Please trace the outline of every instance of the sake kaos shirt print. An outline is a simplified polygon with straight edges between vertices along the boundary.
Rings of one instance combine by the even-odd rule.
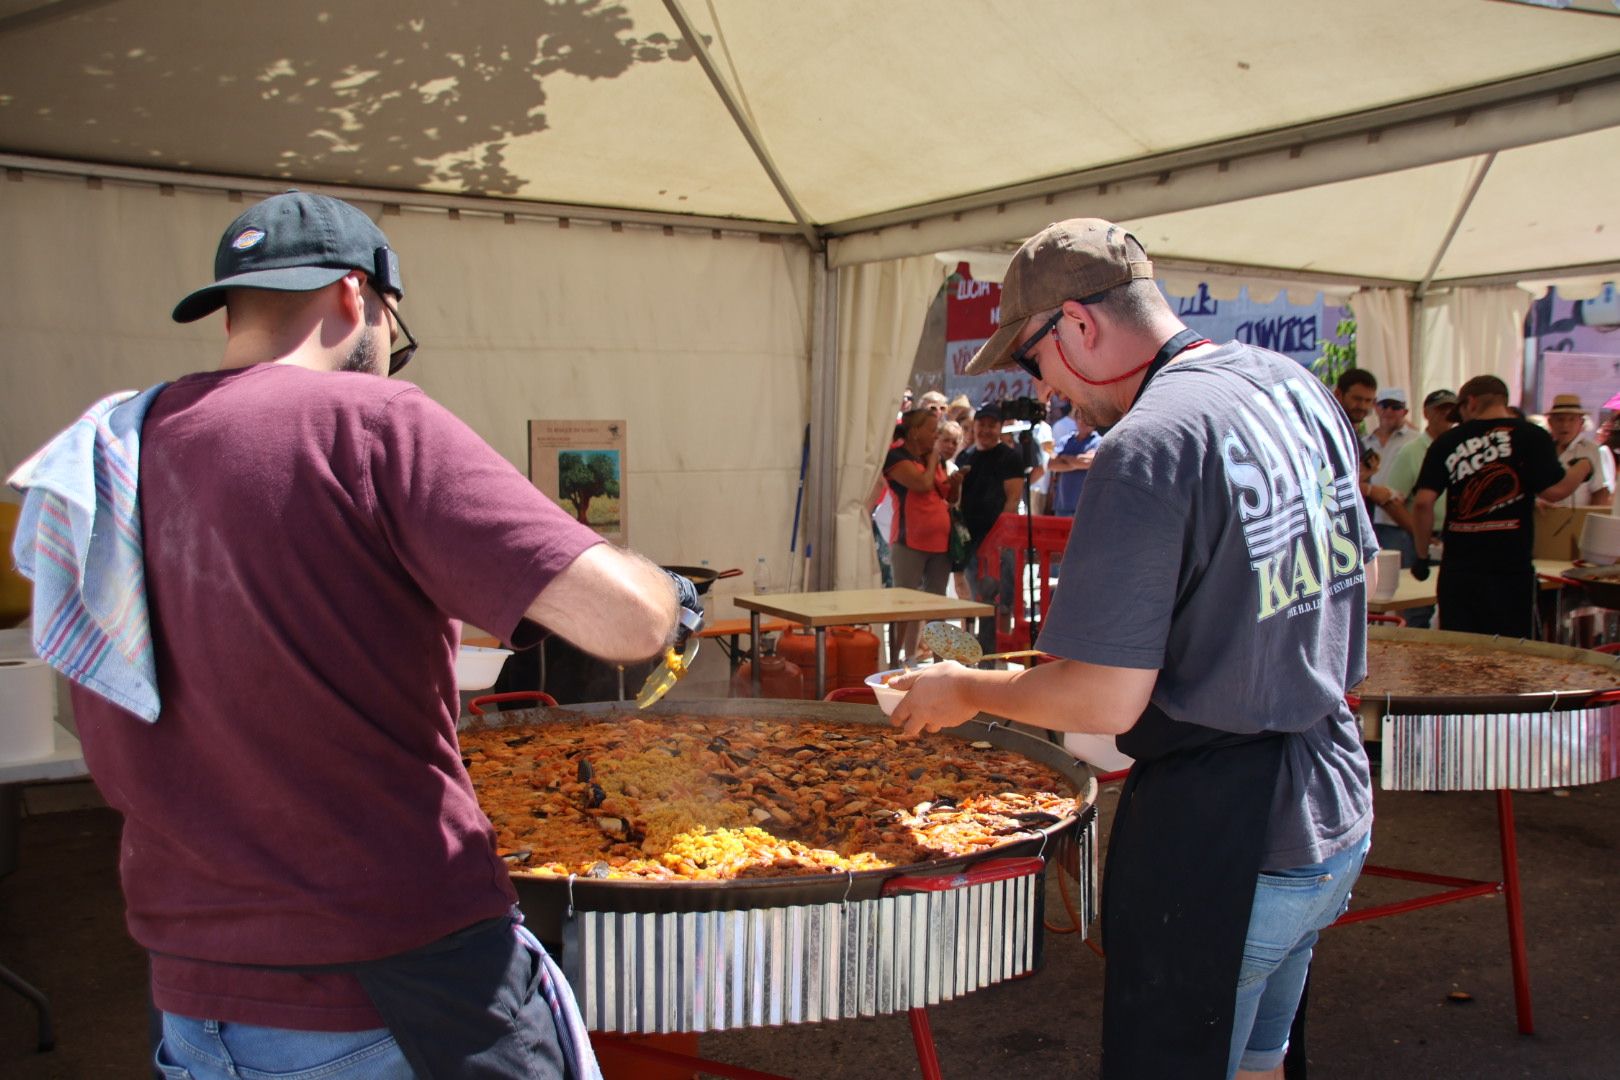
[[[1305,431],[1302,409],[1311,399],[1288,388],[1284,394],[1256,395],[1222,436],[1221,449],[1228,485],[1237,502],[1239,518],[1258,597],[1257,622],[1281,615],[1290,619],[1321,607],[1323,599],[1364,581],[1363,564],[1357,541],[1355,510],[1360,502],[1356,478],[1325,455],[1322,442]]]
[[[1499,571],[1529,569],[1532,564],[1535,494],[1561,480],[1563,472],[1551,434],[1528,422],[1509,417],[1468,421],[1437,438],[1427,451],[1416,487],[1445,493],[1447,501],[1444,541],[1444,564],[1449,567]]]

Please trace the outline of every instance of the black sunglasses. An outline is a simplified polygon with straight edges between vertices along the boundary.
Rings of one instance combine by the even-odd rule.
[[[1010,359],[1038,382],[1042,377],[1038,362],[1029,354],[1041,339],[1053,330],[1064,315],[1060,307],[1038,331],[1010,354]]]
[[[419,346],[395,307],[388,303],[387,294],[374,288],[392,322],[404,336],[406,343],[390,351],[388,376],[392,376],[409,363]],[[399,335],[391,333],[390,338],[391,346],[396,342]]]

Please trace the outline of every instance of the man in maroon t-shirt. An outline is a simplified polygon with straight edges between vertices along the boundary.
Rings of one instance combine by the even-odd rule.
[[[562,1075],[552,1018],[509,923],[516,897],[462,763],[456,737],[458,619],[473,622],[521,648],[547,630],[606,660],[640,661],[669,643],[687,584],[608,544],[555,505],[459,420],[412,385],[387,380],[416,348],[399,317],[399,264],[381,231],[352,205],[292,191],[249,208],[221,238],[213,283],[183,299],[173,317],[185,323],[225,306],[227,339],[220,369],[183,376],[157,396],[142,427],[139,497],[161,712],[152,725],[76,686],[74,708],[91,774],[125,820],[121,868],[132,936],[152,953],[152,996],[166,1023],[159,1063],[213,1075],[191,1050],[235,1057],[234,1067],[286,1072],[353,1058],[371,1076],[409,1075],[410,1043],[373,986],[401,954],[438,957],[429,988],[459,1002],[473,985],[489,1000],[470,1002],[506,1025],[494,1041],[524,1045],[451,1059],[484,1067],[477,1075]],[[451,1034],[412,1032],[444,1049]]]

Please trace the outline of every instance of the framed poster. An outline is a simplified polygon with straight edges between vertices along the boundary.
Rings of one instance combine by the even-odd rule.
[[[530,420],[529,425],[529,478],[539,489],[611,543],[622,546],[627,544],[627,454],[626,422],[622,420]]]

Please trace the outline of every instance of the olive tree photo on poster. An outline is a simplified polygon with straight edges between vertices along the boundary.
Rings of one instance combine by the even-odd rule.
[[[577,518],[615,544],[627,544],[626,425],[625,421],[549,420],[529,421],[529,477],[534,484]]]

